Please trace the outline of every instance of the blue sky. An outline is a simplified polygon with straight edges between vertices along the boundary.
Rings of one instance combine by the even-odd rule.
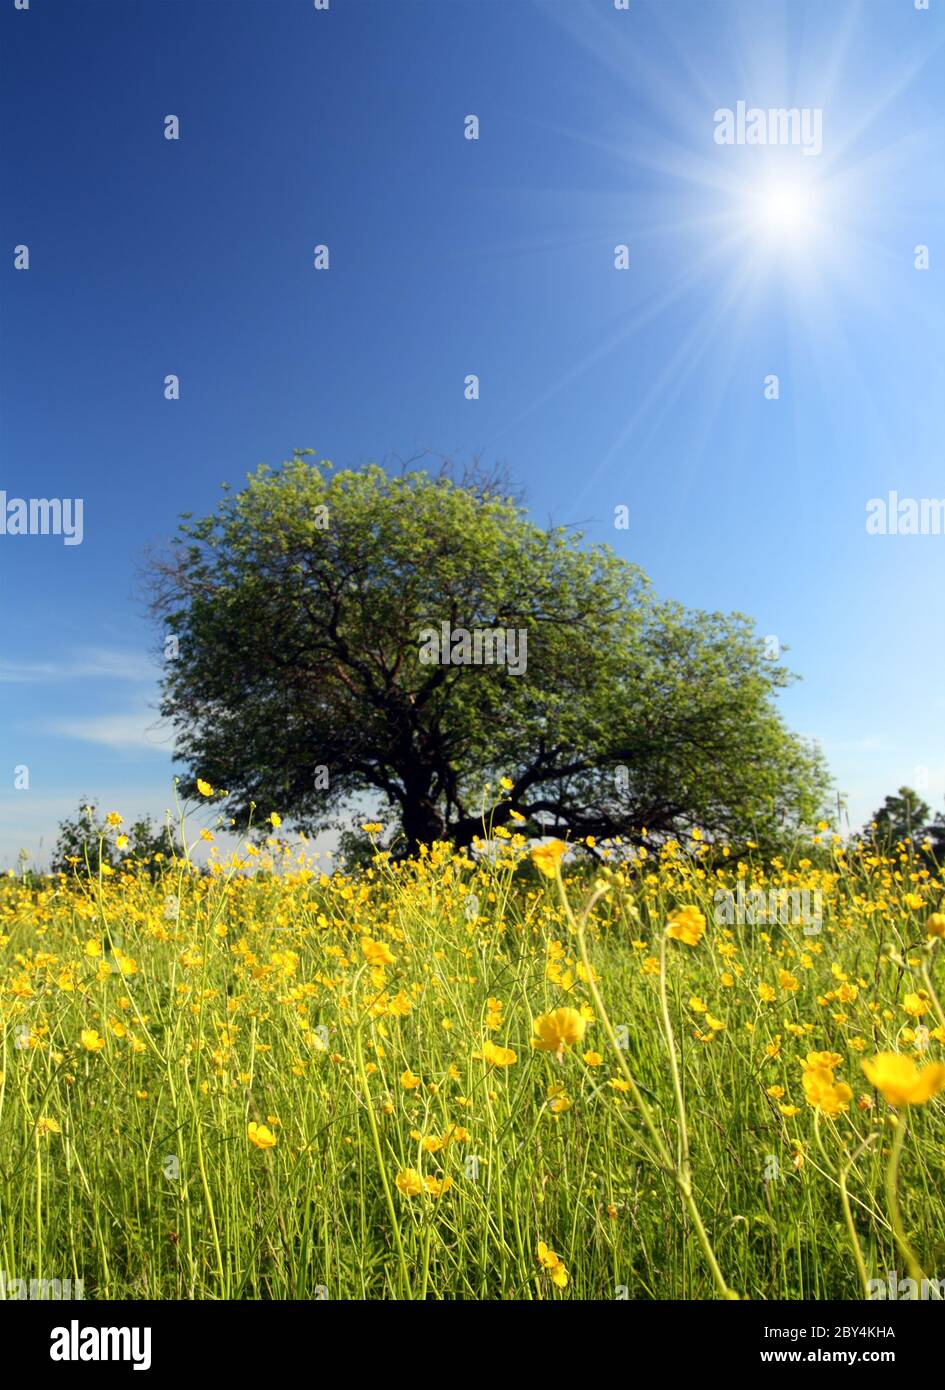
[[[912,0],[631,0],[626,12],[606,0],[332,0],[328,13],[303,0],[33,0],[25,12],[5,0],[0,15],[3,225],[0,487],[10,497],[83,497],[83,544],[52,536],[0,536],[0,866],[14,863],[21,845],[42,861],[60,818],[86,796],[130,816],[169,804],[173,750],[156,722],[158,640],[134,594],[142,549],[167,540],[181,511],[210,511],[222,482],[311,446],[340,466],[429,451],[503,462],[524,488],[535,520],[575,523],[640,565],[661,594],[704,609],[745,611],[789,649],[788,664],[804,678],[781,701],[789,724],[821,741],[856,824],[901,782],[927,782],[926,800],[945,807],[945,658],[940,631],[945,535],[867,535],[865,510],[871,497],[943,498],[943,102],[945,4],[917,11]],[[822,110],[822,148],[716,143],[716,110],[748,106]],[[330,246],[329,271],[311,265],[317,243]],[[466,374],[480,376],[480,400],[464,399]],[[164,400],[164,377],[180,377],[180,400]],[[163,138],[167,114],[180,117],[180,140]],[[614,507],[629,506],[630,528],[614,530]],[[14,790],[14,767],[29,767],[29,790]],[[479,116],[479,140],[463,138],[467,115]],[[929,270],[915,269],[915,246],[929,246]],[[618,244],[629,246],[629,270],[613,266]],[[12,265],[18,245],[29,246],[29,270]],[[764,379],[779,377],[779,399],[765,399]]]

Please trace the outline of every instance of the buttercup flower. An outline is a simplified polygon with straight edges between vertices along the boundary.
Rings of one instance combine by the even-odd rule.
[[[555,878],[562,858],[567,852],[568,846],[558,838],[550,842],[534,847],[531,851],[531,859],[542,874],[549,879]]]
[[[883,1052],[861,1063],[863,1070],[871,1084],[879,1091],[890,1106],[897,1107],[924,1104],[945,1088],[945,1063],[932,1062],[920,1068],[911,1057],[897,1053]]]
[[[431,1176],[424,1177],[423,1183],[427,1194],[435,1198],[439,1198],[447,1192],[453,1185],[453,1180],[451,1176],[447,1175],[440,1179]]]
[[[539,1265],[549,1273],[553,1284],[560,1289],[567,1287],[569,1276],[566,1268],[556,1253],[544,1242],[539,1241],[537,1249],[537,1257]]]
[[[699,944],[705,931],[706,918],[698,908],[691,904],[674,910],[669,917],[666,930],[668,936],[683,943],[693,947]]]
[[[808,1060],[803,1073],[802,1082],[806,1099],[811,1106],[829,1116],[837,1115],[846,1111],[853,1094],[852,1090],[845,1082],[835,1082],[832,1066],[821,1063],[812,1063],[812,1059],[819,1055],[813,1053],[808,1055]],[[822,1057],[829,1057],[836,1054],[818,1054]]]
[[[534,1021],[534,1030],[535,1036],[532,1041],[533,1047],[552,1052],[561,1060],[566,1046],[580,1042],[584,1036],[587,1021],[576,1009],[563,1007],[541,1015]]]
[[[360,943],[362,952],[369,964],[376,967],[395,963],[395,958],[386,943],[377,941],[365,936]]]
[[[420,1174],[415,1169],[409,1168],[400,1171],[396,1176],[395,1183],[401,1194],[408,1198],[419,1195],[424,1191],[424,1182]]]
[[[258,1149],[265,1150],[273,1148],[277,1142],[277,1138],[270,1128],[266,1124],[261,1125],[255,1122],[249,1122],[247,1132],[247,1136],[250,1143]]]

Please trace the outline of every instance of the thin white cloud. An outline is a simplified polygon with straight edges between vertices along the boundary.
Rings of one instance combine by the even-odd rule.
[[[13,684],[54,684],[89,679],[106,679],[153,684],[159,673],[152,659],[142,651],[96,647],[74,648],[57,661],[14,661],[0,660],[0,683]]]
[[[173,729],[171,725],[156,718],[152,711],[136,713],[83,717],[47,722],[42,729],[45,733],[107,747],[114,750],[145,749],[164,753],[169,756],[173,750]]]

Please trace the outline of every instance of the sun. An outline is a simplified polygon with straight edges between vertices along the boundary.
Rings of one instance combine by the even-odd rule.
[[[754,219],[757,231],[769,239],[797,243],[808,238],[816,229],[818,221],[818,201],[811,185],[796,179],[779,178],[766,184],[754,199]]]

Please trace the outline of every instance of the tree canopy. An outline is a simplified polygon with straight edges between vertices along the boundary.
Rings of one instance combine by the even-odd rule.
[[[907,786],[901,786],[896,795],[887,795],[882,806],[875,812],[871,822],[863,829],[863,837],[877,841],[887,850],[906,839],[929,841],[937,858],[945,852],[945,817],[940,813],[933,818],[930,807],[915,790]]]
[[[407,470],[395,475],[378,466],[340,471],[299,451],[276,470],[263,465],[206,518],[184,517],[169,554],[149,560],[151,609],[167,638],[162,713],[175,725],[177,754],[191,773],[227,790],[230,815],[245,827],[255,807],[277,809],[308,833],[327,827],[354,796],[366,797],[396,828],[405,852],[440,838],[465,846],[483,832],[484,785],[510,781],[491,822],[525,832],[597,837],[680,834],[697,825],[707,836],[772,845],[817,814],[829,784],[819,752],[785,729],[775,695],[792,677],[766,654],[750,620],[739,614],[703,613],[657,599],[640,569],[561,526],[542,528],[488,479]]]
[[[110,826],[87,799],[81,799],[74,818],[64,818],[59,824],[57,841],[51,863],[51,872],[77,876],[97,875],[100,863],[112,869],[135,866],[145,868],[153,879],[159,876],[162,864],[173,857],[175,850],[174,835],[167,825],[157,826],[149,816],[139,819],[122,832],[123,844],[119,850],[117,833],[109,835]]]

